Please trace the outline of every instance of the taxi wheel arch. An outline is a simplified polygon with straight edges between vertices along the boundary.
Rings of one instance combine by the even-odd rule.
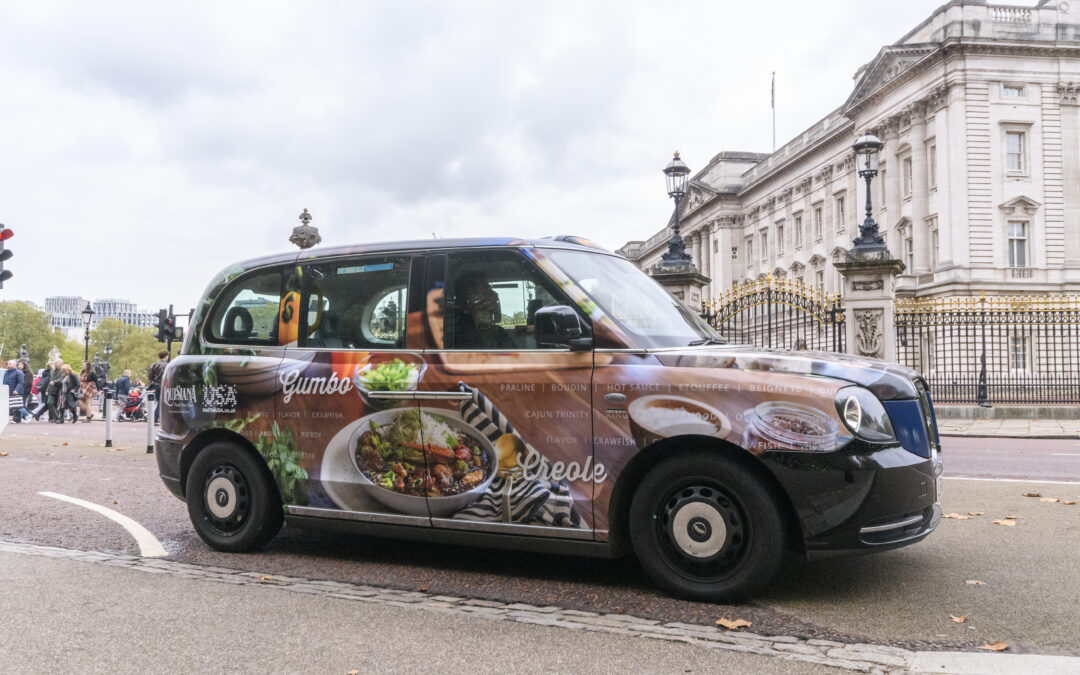
[[[666,457],[648,470],[634,490],[627,518],[632,547],[641,565],[658,585],[675,595],[701,601],[732,601],[742,599],[760,590],[778,572],[787,544],[787,525],[782,506],[767,483],[761,480],[734,454],[698,448]]]
[[[629,510],[635,493],[644,477],[659,463],[679,457],[683,454],[702,451],[721,453],[741,463],[746,470],[751,472],[770,493],[781,512],[787,535],[786,544],[788,549],[798,554],[805,554],[805,544],[794,506],[776,478],[760,461],[743,448],[723,440],[702,436],[689,436],[662,440],[640,451],[621,472],[609,505],[609,513],[613,514],[611,533],[611,544],[618,555],[633,553],[630,537]]]
[[[284,515],[280,493],[264,461],[248,443],[214,436],[191,454],[190,462],[184,474],[185,495],[190,519],[200,537],[209,545],[218,550],[233,552],[251,551],[260,548],[270,541],[281,528]]]

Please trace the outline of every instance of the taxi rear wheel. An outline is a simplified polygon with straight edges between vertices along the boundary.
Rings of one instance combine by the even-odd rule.
[[[199,452],[192,464],[186,481],[186,494],[189,516],[199,536],[214,549],[231,552],[242,552],[260,548],[276,535],[283,523],[283,510],[278,492],[262,462],[233,443],[211,443]]]
[[[780,566],[785,546],[784,521],[772,496],[756,477],[738,461],[724,454],[699,452],[684,455],[662,462],[648,473],[638,487],[630,508],[629,521],[632,544],[639,561],[657,585],[678,596],[707,602],[732,601],[752,596],[774,577]]]

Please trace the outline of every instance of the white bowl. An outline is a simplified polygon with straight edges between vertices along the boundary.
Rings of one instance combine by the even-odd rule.
[[[497,468],[497,454],[491,442],[477,430],[465,422],[456,410],[429,408],[420,408],[421,413],[443,416],[446,425],[457,432],[466,434],[477,441],[487,456],[486,476],[483,482],[471,490],[455,495],[443,497],[427,497],[402,494],[373,483],[360,468],[356,460],[356,444],[364,431],[370,430],[370,422],[374,421],[380,427],[393,421],[397,415],[410,408],[404,407],[378,411],[362,418],[350,436],[348,443],[349,456],[359,475],[359,481],[372,497],[393,510],[409,515],[427,517],[430,513],[431,517],[440,518],[450,517],[469,506],[488,489],[496,474]]]

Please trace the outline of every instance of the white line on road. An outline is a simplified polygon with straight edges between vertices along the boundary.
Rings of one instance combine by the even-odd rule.
[[[996,482],[1029,483],[1057,484],[1066,485],[1080,485],[1079,481],[1061,481],[1038,479],[1017,479],[995,478],[968,477],[958,476],[944,476],[944,480],[958,480],[977,481]]]
[[[1080,453],[1051,453],[1051,456],[1073,456],[1080,457]]]
[[[140,555],[144,557],[166,557],[168,553],[154,535],[137,522],[130,518],[106,507],[76,498],[52,492],[44,491],[38,494],[84,507],[97,512],[120,524],[134,537],[140,548]]]

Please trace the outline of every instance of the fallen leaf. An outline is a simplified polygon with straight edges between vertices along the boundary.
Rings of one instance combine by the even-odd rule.
[[[955,616],[950,614],[951,620],[956,623],[964,623],[966,620],[968,615]]]
[[[1005,643],[999,641],[981,646],[979,649],[981,649],[999,652],[1008,649],[1008,645]]]
[[[9,456],[9,453],[7,452],[0,452],[0,457],[5,457]]]
[[[418,591],[424,592],[428,591],[429,587],[428,585],[423,585],[418,587]]]
[[[965,583],[969,585],[984,585],[984,582],[977,580],[967,580]]]
[[[118,504],[118,501],[114,500],[113,504]]]
[[[347,671],[346,675],[359,675],[359,670],[355,669]]]
[[[730,620],[724,618],[716,620],[715,624],[720,625],[730,630],[735,630],[744,627],[751,626],[752,622],[740,619]]]
[[[1041,493],[1028,492],[1030,493],[1024,493],[1023,495],[1024,497],[1037,498],[1041,497]]]
[[[62,443],[63,446],[67,446],[70,444],[67,442]]]
[[[985,512],[983,511],[970,511],[969,510],[968,515],[973,516],[980,516],[985,514]]]
[[[948,513],[943,516],[943,518],[950,519],[969,519],[972,517],[969,515],[964,515],[957,513]]]
[[[1002,517],[1005,519],[1010,520],[1016,520],[1018,516],[1014,515],[1007,515]]]
[[[997,519],[999,520],[993,520],[992,523],[998,525],[1009,526],[1011,527],[1016,525],[1015,520]]]
[[[258,578],[258,581],[262,582],[263,581],[269,581],[273,579],[274,578],[270,575],[263,575]]]
[[[1065,505],[1075,505],[1077,501],[1073,500],[1067,500],[1062,502]],[[6,453],[2,453],[5,454],[6,456]]]
[[[1057,498],[1041,498],[1040,501],[1043,502],[1058,503],[1060,500]]]

